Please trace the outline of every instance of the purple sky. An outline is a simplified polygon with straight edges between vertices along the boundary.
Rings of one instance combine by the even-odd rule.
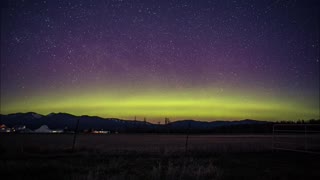
[[[32,104],[34,97],[44,93],[46,98],[51,100],[60,93],[66,91],[91,91],[96,88],[105,88],[109,87],[122,89],[153,90],[161,87],[167,91],[193,89],[221,88],[231,92],[243,89],[263,94],[275,94],[293,99],[302,97],[308,104],[319,105],[319,3],[315,1],[289,0],[252,0],[234,1],[228,0],[206,1],[153,1],[149,0],[139,1],[122,0],[108,1],[97,0],[45,1],[28,0],[20,1],[13,0],[5,3],[6,7],[1,10],[1,106],[8,107],[3,113],[10,112],[10,107],[17,107],[20,100]],[[17,110],[24,111],[23,107]]]

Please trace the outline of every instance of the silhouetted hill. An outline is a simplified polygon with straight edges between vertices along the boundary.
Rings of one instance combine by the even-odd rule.
[[[169,124],[168,125],[172,128],[180,128],[184,129],[189,128],[189,126],[193,128],[206,129],[207,129],[224,126],[240,125],[251,124],[255,124],[268,123],[264,121],[247,120],[249,119],[246,120],[236,121],[214,121],[210,122],[202,121],[188,120],[184,120],[173,122]]]
[[[215,121],[209,122],[203,121],[189,120],[185,120],[177,121],[166,124],[154,124],[142,121],[129,120],[125,120],[114,118],[103,118],[96,116],[77,116],[65,113],[51,113],[47,115],[42,115],[32,112],[26,113],[18,113],[6,115],[1,115],[0,124],[4,124],[9,127],[12,127],[18,125],[24,125],[33,130],[38,128],[42,125],[48,125],[49,128],[54,129],[63,129],[67,127],[69,130],[74,130],[76,126],[77,120],[79,120],[79,130],[86,130],[94,129],[98,130],[102,129],[106,130],[122,132],[171,132],[175,133],[184,132],[206,133],[215,132],[224,132],[227,128],[230,132],[230,129],[234,129],[235,126],[244,129],[248,129],[248,126],[252,128],[256,126],[266,125],[270,124],[269,122],[252,120],[232,121]]]
[[[90,129],[102,129],[114,131],[123,130],[127,130],[135,128],[149,128],[156,125],[147,122],[127,120],[123,120],[114,118],[103,118],[95,116],[75,116],[70,114],[64,113],[51,113],[47,115],[42,115],[32,112],[27,113],[18,113],[6,115],[1,115],[0,124],[4,124],[9,127],[12,127],[18,125],[25,125],[29,128],[34,130],[38,128],[42,125],[48,125],[49,128],[54,129],[63,129],[67,127],[72,130],[74,130],[76,126],[77,120],[79,120],[79,130]]]

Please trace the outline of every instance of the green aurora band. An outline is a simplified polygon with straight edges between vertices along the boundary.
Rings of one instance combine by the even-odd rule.
[[[319,103],[309,97],[297,98],[293,98],[288,96],[263,93],[255,91],[237,90],[236,93],[224,89],[204,88],[206,89],[189,89],[181,90],[159,89],[140,91],[134,89],[118,90],[115,89],[106,91],[101,89],[92,89],[79,92],[65,91],[45,94],[43,93],[36,96],[27,96],[27,98],[2,98],[1,103],[1,114],[7,114],[19,112],[36,112],[42,114],[48,114],[52,112],[64,112],[76,115],[87,115],[98,116],[107,118],[114,117],[112,118],[132,119],[136,116],[140,120],[145,117],[150,122],[154,122],[162,121],[166,116],[172,120],[192,119],[209,121],[216,120],[237,120],[246,119],[267,120],[271,121],[282,120],[315,119],[319,118]]]

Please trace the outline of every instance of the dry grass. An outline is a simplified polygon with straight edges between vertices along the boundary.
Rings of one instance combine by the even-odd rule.
[[[174,180],[179,179],[183,180],[194,179],[198,180],[215,179],[225,180],[238,179],[258,180],[277,179],[285,180],[300,179],[316,179],[320,178],[320,173],[318,170],[318,164],[320,157],[304,154],[289,153],[281,152],[273,153],[269,152],[249,153],[212,153],[190,152],[186,154],[165,154],[167,155],[141,153],[132,151],[111,154],[107,154],[103,152],[81,152],[71,153],[61,153],[57,156],[51,153],[36,155],[23,154],[13,157],[5,157],[1,156],[0,166],[1,174],[4,179],[64,179],[85,180],[100,179],[125,180],[129,179],[136,180],[142,180],[146,179],[157,180]]]
[[[186,135],[147,134],[123,134],[101,135],[86,135],[82,134],[77,137],[76,146],[77,149],[85,149],[91,151],[95,150],[108,152],[119,151],[132,151],[160,153],[171,153],[177,151],[184,151],[185,147]],[[272,141],[271,135],[192,135],[189,137],[188,150],[197,150],[221,152],[234,151],[234,152],[251,151],[263,151],[270,150]],[[32,150],[48,151],[65,150],[72,148],[73,134],[0,134],[0,142],[2,142],[3,150],[11,151]]]
[[[193,179],[200,180],[213,179],[230,180],[235,179],[258,180],[277,179],[281,180],[304,179],[320,179],[320,173],[319,169],[320,156],[304,154],[270,151],[270,138],[266,136],[257,137],[248,135],[243,137],[223,136],[214,137],[210,136],[197,136],[191,137],[187,153],[184,148],[184,136],[152,135],[143,136],[133,135],[109,136],[80,136],[75,153],[70,151],[70,140],[72,136],[64,135],[47,135],[41,136],[13,134],[0,137],[0,166],[1,174],[4,179],[55,179],[93,180],[97,179],[126,180],[142,180],[146,179],[157,180]],[[34,143],[28,146],[29,142]]]

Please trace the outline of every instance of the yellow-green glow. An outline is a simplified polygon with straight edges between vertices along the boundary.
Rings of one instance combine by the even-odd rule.
[[[205,91],[197,90],[183,91],[183,93],[178,91],[160,90],[135,93],[136,92],[112,91],[105,91],[99,90],[80,92],[69,92],[48,94],[29,97],[19,101],[13,99],[1,101],[1,113],[6,114],[18,112],[27,112],[31,111],[43,114],[47,114],[53,112],[64,112],[76,115],[92,115],[104,117],[111,117],[127,119],[131,119],[135,116],[141,119],[145,117],[152,122],[161,121],[164,117],[168,117],[172,120],[185,119],[210,120],[238,120],[248,118],[262,120],[290,120],[319,118],[319,108],[313,104],[309,104],[302,99],[289,99],[281,96],[256,94],[251,92],[239,91],[235,93],[213,89]]]

